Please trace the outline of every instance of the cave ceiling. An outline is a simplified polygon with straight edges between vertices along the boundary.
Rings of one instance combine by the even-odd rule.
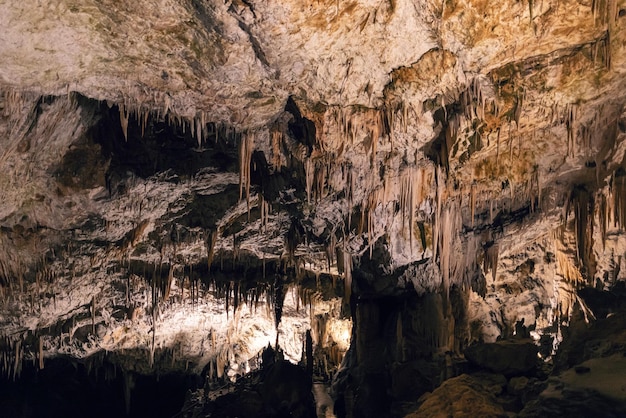
[[[469,319],[478,326],[467,332],[469,340],[494,340],[523,317],[539,331],[570,315],[580,286],[612,287],[626,273],[626,173],[623,160],[626,144],[626,0],[562,0],[489,2],[482,0],[314,0],[308,1],[228,0],[46,1],[24,0],[0,3],[0,299],[0,321],[4,358],[90,357],[105,351],[137,357],[131,366],[145,371],[153,367],[223,367],[249,358],[281,337],[289,358],[296,362],[302,357],[302,335],[321,316],[331,317],[328,339],[345,353],[351,337],[350,298],[394,297],[406,292],[449,294],[452,288],[469,289]],[[16,374],[17,362],[5,362],[4,372]],[[439,344],[454,349],[454,341]]]

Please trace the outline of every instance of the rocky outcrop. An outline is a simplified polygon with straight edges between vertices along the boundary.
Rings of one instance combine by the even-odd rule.
[[[537,353],[538,347],[530,341],[499,341],[495,343],[479,344],[468,347],[464,352],[465,358],[472,364],[480,368],[483,368],[495,373],[503,374],[509,376],[513,375],[532,374],[531,372],[537,368],[538,364]]]
[[[491,376],[482,376],[482,378],[475,378],[469,375],[463,375],[450,379],[445,382],[431,394],[427,394],[422,398],[423,402],[418,411],[407,415],[407,418],[418,418],[446,416],[463,417],[479,416],[484,417],[503,417],[507,416],[504,409],[495,401],[495,395],[500,394],[506,381],[502,376],[495,375]]]

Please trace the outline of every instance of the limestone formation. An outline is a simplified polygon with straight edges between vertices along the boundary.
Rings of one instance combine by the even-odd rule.
[[[470,345],[530,337],[542,361],[553,365],[560,347],[582,327],[622,311],[626,270],[626,0],[564,0],[487,2],[483,0],[139,0],[128,2],[105,0],[21,0],[0,3],[0,369],[4,385],[13,388],[72,363],[79,379],[110,379],[125,395],[107,414],[136,413],[138,394],[149,386],[146,379],[183,374],[202,395],[186,402],[197,405],[262,366],[262,350],[268,346],[329,384],[338,416],[398,416],[418,409],[420,396],[466,371],[463,354]],[[523,405],[498,405],[494,410],[520,411]]]

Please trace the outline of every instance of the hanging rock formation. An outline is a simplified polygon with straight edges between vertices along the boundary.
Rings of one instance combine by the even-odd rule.
[[[206,381],[203,399],[225,380],[235,380],[260,367],[262,350],[269,344],[288,360],[330,382],[337,415],[370,416],[408,413],[422,394],[463,371],[463,353],[468,346],[513,338],[532,338],[543,361],[553,361],[573,317],[589,323],[623,309],[614,290],[623,286],[626,270],[626,0],[564,0],[487,2],[480,0],[332,0],[290,1],[226,0],[50,1],[25,0],[0,4],[0,245],[0,361],[3,379],[19,381],[22,371],[45,370],[47,362],[64,358],[90,370],[109,362],[122,371],[126,410],[133,411],[133,391],[145,376],[187,372]]]

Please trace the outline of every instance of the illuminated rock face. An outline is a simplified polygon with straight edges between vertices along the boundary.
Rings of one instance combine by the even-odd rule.
[[[615,0],[487,3],[482,1],[196,1],[144,0],[121,6],[118,2],[26,2],[0,5],[0,88],[0,246],[0,320],[4,373],[17,376],[27,360],[45,367],[46,359],[65,355],[82,361],[104,352],[116,353],[125,370],[143,374],[187,370],[212,378],[234,377],[255,368],[257,352],[278,342],[289,361],[301,361],[306,330],[312,330],[314,372],[332,378],[343,358],[345,367],[335,376],[335,391],[346,411],[377,411],[417,397],[458,372],[450,362],[470,344],[510,337],[522,330],[537,341],[542,358],[553,356],[571,316],[579,310],[587,320],[611,313],[613,306],[585,304],[585,286],[606,292],[624,279],[626,242],[625,136],[626,2]],[[388,390],[382,404],[368,405],[372,393]]]

